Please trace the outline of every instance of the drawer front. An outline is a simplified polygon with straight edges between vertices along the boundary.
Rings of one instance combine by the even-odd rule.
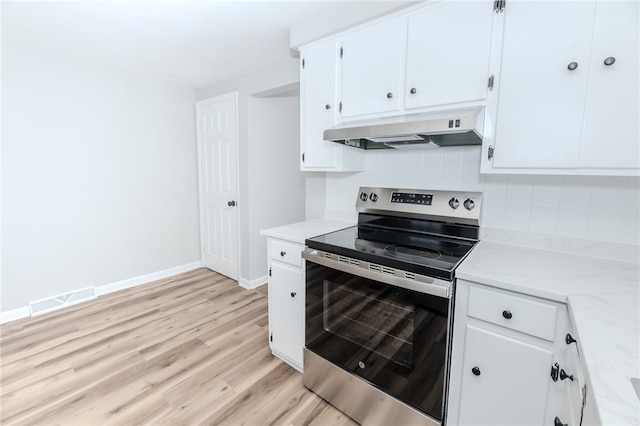
[[[300,267],[302,264],[302,259],[301,254],[302,250],[302,246],[292,243],[290,243],[278,240],[272,240],[270,244],[271,259],[280,261],[296,266]]]
[[[512,295],[471,286],[469,294],[469,301],[467,315],[485,321],[520,332],[550,341],[554,341],[557,315],[557,307],[518,296]]]

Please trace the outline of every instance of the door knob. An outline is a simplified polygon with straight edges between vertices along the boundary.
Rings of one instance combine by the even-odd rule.
[[[233,201],[229,201],[228,204],[228,206],[232,207],[236,205],[236,202],[232,200]]]

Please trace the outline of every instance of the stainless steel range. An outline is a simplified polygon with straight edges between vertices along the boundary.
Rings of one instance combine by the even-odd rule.
[[[358,422],[368,424],[438,425],[443,423],[446,403],[455,275],[456,268],[478,241],[481,194],[476,192],[431,191],[360,187],[356,208],[359,214],[357,226],[306,240],[303,256],[306,261],[306,328],[303,381],[306,386]]]

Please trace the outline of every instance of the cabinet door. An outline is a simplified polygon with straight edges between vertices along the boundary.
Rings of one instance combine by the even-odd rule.
[[[543,424],[550,377],[550,370],[552,363],[552,352],[548,350],[472,326],[467,325],[465,343],[459,413],[459,425],[538,425]]]
[[[428,7],[423,11],[410,16],[408,22],[408,39],[405,96],[405,108],[414,108],[481,100],[486,98],[493,13],[493,2],[489,1],[465,2],[441,3]]]
[[[640,167],[640,137],[638,121],[640,115],[639,82],[640,78],[639,59],[640,46],[639,39],[639,3],[635,1],[601,1],[597,3],[589,79],[580,160],[580,167],[636,168]],[[608,65],[604,64],[607,58],[615,58],[615,63]]]
[[[338,50],[338,44],[334,41],[325,43],[308,48],[301,52],[301,58],[304,64],[301,68],[301,153],[304,157],[301,161],[301,169],[330,168],[336,166],[338,145],[336,143],[324,141],[323,132],[335,124],[336,110],[336,70]]]
[[[403,42],[404,20],[397,19],[371,26],[346,35],[343,40],[342,71],[342,117],[345,118],[369,114],[380,113],[400,110],[401,103],[402,71],[402,64],[404,56]]]
[[[271,279],[269,285],[270,334],[272,349],[288,358],[301,367],[303,363],[303,327],[304,321],[303,314],[304,296],[301,269],[277,262],[272,262],[271,267]]]
[[[578,163],[589,67],[590,52],[595,6],[595,1],[536,1],[526,2],[512,1],[507,3],[504,13],[504,28],[495,139],[495,153],[492,167],[543,168],[577,167]],[[568,68],[573,62],[578,66],[573,71]]]

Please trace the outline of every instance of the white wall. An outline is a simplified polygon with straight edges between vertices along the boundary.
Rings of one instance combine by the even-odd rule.
[[[265,276],[267,269],[267,247],[266,238],[260,235],[260,230],[305,220],[305,178],[298,165],[299,145],[299,96],[295,95],[281,97],[277,96],[263,98],[249,97],[249,147],[248,170],[250,176],[248,197],[244,197],[250,210],[249,223],[249,258],[243,258],[243,262],[249,262],[249,276],[244,278],[252,280]]]
[[[99,286],[199,261],[197,174],[194,107],[194,90],[151,81],[88,63],[3,44],[2,49],[2,300],[1,311],[25,306],[31,301],[92,285]]]
[[[424,151],[397,151],[387,150],[366,152],[365,171],[360,173],[326,173],[326,207],[328,211],[347,212],[352,218],[356,217],[354,207],[359,186],[377,186],[422,189],[483,191],[483,210],[481,214],[481,225],[487,227],[640,245],[640,178],[634,177],[551,176],[501,175],[479,175],[480,147],[454,147]]]

